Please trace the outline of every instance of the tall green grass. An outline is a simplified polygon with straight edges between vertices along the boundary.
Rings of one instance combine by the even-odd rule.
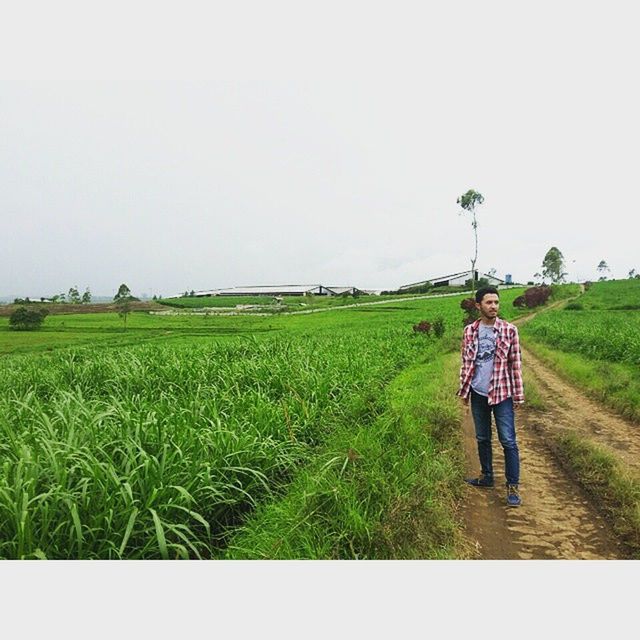
[[[300,341],[282,339],[202,346],[147,345],[119,350],[75,349],[45,357],[14,357],[1,362],[0,367],[0,558],[142,558],[209,557],[257,505],[284,490],[295,470],[310,461],[316,448],[341,424],[369,424],[380,410],[383,387],[398,369],[416,358],[426,345],[423,337],[396,330],[372,331],[357,335],[310,338]]]
[[[469,556],[455,513],[455,504],[460,495],[463,457],[459,425],[459,404],[455,395],[459,357],[457,353],[442,355],[439,345],[432,345],[425,362],[408,367],[397,376],[386,389],[386,409],[370,424],[345,424],[334,431],[315,460],[300,472],[282,498],[263,505],[231,541],[224,557],[235,559],[274,559],[451,558]]]

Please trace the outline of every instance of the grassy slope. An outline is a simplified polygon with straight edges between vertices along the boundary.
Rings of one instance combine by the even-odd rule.
[[[640,377],[638,373],[640,346],[640,312],[618,309],[631,307],[640,301],[640,279],[594,283],[588,291],[576,301],[585,310],[555,310],[536,319],[522,327],[521,332],[527,346],[566,379],[586,390],[591,396],[625,417],[640,422]]]
[[[8,319],[0,318],[0,354],[43,351],[103,341],[110,345],[136,344],[144,340],[160,340],[223,339],[236,337],[265,336],[275,333],[294,333],[301,336],[328,331],[357,331],[362,328],[386,327],[392,324],[406,327],[410,332],[412,326],[422,320],[432,320],[439,315],[460,318],[459,303],[464,295],[438,299],[425,299],[328,312],[305,315],[263,317],[259,316],[160,316],[143,313],[131,313],[124,332],[122,319],[116,313],[84,314],[47,317],[43,330],[35,332],[17,332],[8,330]],[[511,306],[511,302],[523,289],[509,289],[502,294],[504,316],[509,318],[522,313]]]
[[[640,478],[632,474],[614,455],[592,441],[574,432],[554,434],[550,443],[558,457],[567,469],[596,500],[634,557],[640,559]],[[564,377],[587,391],[591,396],[627,418],[640,422],[640,378],[637,365],[627,362],[601,360],[582,354],[552,347],[543,342],[544,338],[557,343],[553,334],[546,335],[528,330],[525,324],[523,331],[527,346]],[[640,280],[595,283],[577,302],[575,311],[552,311],[559,321],[570,323],[567,334],[588,319],[594,328],[612,323],[611,328],[629,329],[638,322],[637,312],[621,311],[640,307]],[[527,382],[526,365],[524,371],[528,404],[532,409],[544,409],[539,389]],[[589,353],[588,336],[584,335],[585,344],[574,341],[573,346]],[[593,353],[606,349],[606,343],[594,346]],[[566,350],[572,347],[571,340],[561,340]],[[629,352],[621,351],[623,358]],[[536,341],[531,335],[540,336]],[[539,318],[543,322],[550,318]]]

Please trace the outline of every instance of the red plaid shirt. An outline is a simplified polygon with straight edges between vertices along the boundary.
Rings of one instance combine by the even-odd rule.
[[[495,405],[512,396],[514,403],[524,403],[524,391],[521,370],[521,352],[517,327],[497,317],[494,326],[494,330],[496,337],[496,346],[492,379],[489,387],[488,404]],[[460,387],[456,395],[465,398],[469,397],[475,368],[475,362],[478,349],[478,335],[480,320],[476,321],[465,327],[462,344],[462,363],[460,373]]]

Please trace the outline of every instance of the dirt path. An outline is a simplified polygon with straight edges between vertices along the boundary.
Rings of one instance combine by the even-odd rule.
[[[523,365],[538,386],[548,407],[544,412],[521,410],[516,414],[516,426],[521,462],[521,493],[523,504],[518,508],[506,508],[502,450],[494,434],[494,460],[497,485],[490,489],[466,488],[466,498],[463,510],[466,533],[481,559],[610,559],[627,557],[611,528],[581,488],[566,475],[547,446],[545,436],[549,431],[569,428],[580,431],[613,450],[630,465],[640,466],[640,429],[608,412],[557,376],[523,346]],[[463,423],[467,475],[475,477],[480,472],[472,417],[467,410]],[[527,320],[522,317],[517,324]]]
[[[537,428],[543,432],[548,429],[560,430],[568,428],[589,437],[590,440],[611,450],[629,467],[640,471],[640,427],[604,409],[601,405],[587,397],[549,368],[529,350],[523,347],[523,358],[530,377],[543,394],[547,407],[544,412],[538,412],[530,418]]]
[[[545,444],[542,435],[531,428],[531,415],[524,411],[515,415],[521,464],[521,493],[523,504],[518,508],[507,508],[505,504],[504,470],[502,450],[494,437],[494,469],[496,476],[496,487],[489,489],[466,488],[464,515],[467,535],[475,546],[478,559],[609,559],[625,557],[623,549],[617,544],[612,530],[579,487],[567,477]],[[477,476],[479,471],[476,443],[471,416],[467,412],[464,422],[466,471],[469,476]]]

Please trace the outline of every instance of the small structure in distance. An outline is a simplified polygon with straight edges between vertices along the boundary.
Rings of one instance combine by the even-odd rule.
[[[397,291],[408,290],[426,285],[432,285],[434,288],[448,286],[464,286],[467,281],[471,279],[472,275],[472,270],[466,271],[429,279],[422,281],[401,286]],[[486,278],[490,285],[496,286],[505,284],[505,281],[492,275],[480,273],[476,269],[475,276],[476,283],[481,278]]]
[[[201,291],[194,292],[193,297],[232,296],[270,296],[275,298],[285,296],[300,296],[311,295],[330,296],[346,294],[351,295],[365,295],[365,292],[353,286],[327,286],[319,284],[312,285],[272,285],[248,286],[224,288]]]

